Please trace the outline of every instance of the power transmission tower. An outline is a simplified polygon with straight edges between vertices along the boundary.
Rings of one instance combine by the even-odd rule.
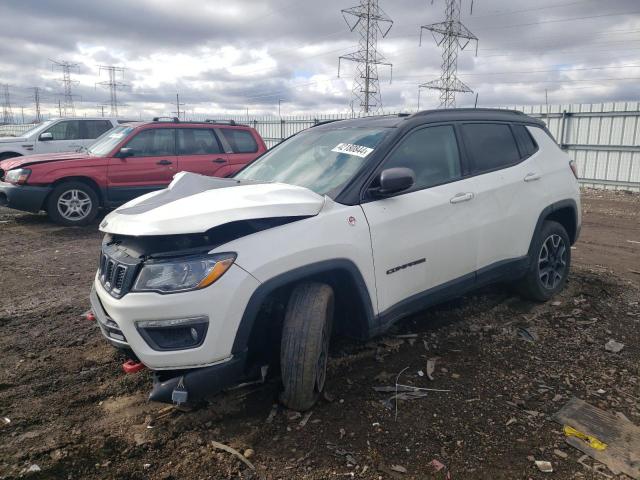
[[[385,61],[385,57],[378,51],[377,45],[379,35],[383,38],[387,35],[394,23],[379,6],[379,0],[360,0],[360,4],[350,8],[342,10],[343,17],[351,32],[356,31],[360,34],[359,47],[357,51],[339,57],[338,78],[340,74],[340,65],[342,60],[356,62],[356,73],[352,93],[353,102],[360,106],[360,112],[366,114],[380,111],[382,106],[378,74],[378,65],[390,66],[392,76],[392,64]]]
[[[177,118],[180,119],[181,113],[182,113],[183,119],[185,119],[186,111],[186,105],[185,103],[181,103],[179,99],[179,93],[176,93],[176,111],[172,112],[172,113],[176,114]],[[181,106],[184,107],[182,111],[180,109]]]
[[[471,41],[476,41],[476,54],[477,52],[478,38],[461,23],[460,18],[461,0],[446,0],[446,20],[442,22],[421,26],[420,33],[420,46],[422,42],[423,29],[431,31],[437,45],[442,47],[442,70],[440,78],[421,84],[418,88],[428,88],[440,91],[440,108],[455,108],[455,96],[457,92],[469,93],[473,91],[457,77],[457,59],[459,50],[464,50]]]
[[[109,77],[109,81],[100,82],[97,84],[104,86],[109,87],[110,93],[110,115],[114,117],[118,117],[118,109],[117,90],[122,87],[129,86],[124,83],[118,81],[117,77],[119,73],[124,80],[124,73],[125,69],[121,67],[109,66],[99,66],[99,75],[104,70],[108,72]]]
[[[40,88],[38,87],[34,87],[33,89],[34,93],[34,99],[36,119],[35,117],[36,124],[37,123],[41,122],[40,97]]]
[[[75,110],[72,92],[71,88],[73,83],[74,84],[78,82],[72,82],[71,77],[71,69],[79,67],[77,63],[71,63],[67,61],[57,61],[51,60],[52,64],[61,68],[63,76],[61,81],[63,82],[64,88],[64,104],[60,113],[64,112],[64,116],[75,116]]]
[[[5,84],[3,87],[3,123],[10,124],[14,122],[14,119],[11,104],[9,88],[9,84]]]

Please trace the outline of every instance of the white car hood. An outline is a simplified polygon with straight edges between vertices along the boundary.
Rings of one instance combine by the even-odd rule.
[[[257,183],[211,177],[185,172],[178,173],[167,189],[147,194],[131,201],[109,214],[100,225],[100,230],[106,233],[137,236],[185,234],[190,233],[201,233],[217,226],[236,221],[279,217],[312,216],[318,214],[324,203],[324,198],[307,188],[278,183]]]
[[[27,142],[28,140],[24,137],[0,137],[0,143],[18,143]]]

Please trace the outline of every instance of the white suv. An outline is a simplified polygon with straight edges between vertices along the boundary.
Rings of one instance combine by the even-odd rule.
[[[196,399],[258,375],[268,363],[278,368],[282,379],[281,401],[291,409],[310,409],[324,387],[329,341],[333,331],[365,340],[383,332],[398,319],[488,283],[507,280],[515,282],[525,297],[544,302],[564,287],[569,271],[572,245],[577,239],[581,225],[579,190],[574,167],[552,138],[543,123],[518,112],[482,109],[424,111],[410,116],[382,116],[325,123],[302,132],[281,143],[229,179],[211,178],[180,172],[167,189],[137,198],[108,215],[99,227],[106,234],[91,296],[92,310],[106,339],[155,372],[152,400],[181,402]]]
[[[97,117],[95,118],[83,117],[81,118],[69,118],[53,119],[37,124],[17,137],[0,137],[0,160],[21,156],[45,153],[54,153],[75,151],[82,147],[86,147],[93,143],[98,137],[119,124],[118,119]]]

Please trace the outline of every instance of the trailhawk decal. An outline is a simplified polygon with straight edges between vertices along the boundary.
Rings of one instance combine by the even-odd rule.
[[[359,145],[346,143],[340,143],[330,151],[338,153],[343,153],[360,157],[364,158],[370,154],[374,149],[367,147]]]
[[[401,270],[414,266],[427,262],[425,258],[421,258],[421,259],[416,260],[403,265],[392,268],[386,271],[386,274],[389,275]]]

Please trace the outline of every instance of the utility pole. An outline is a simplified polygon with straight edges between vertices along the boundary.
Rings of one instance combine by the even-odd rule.
[[[104,117],[104,111],[105,105],[97,105],[98,110],[99,109],[101,116],[102,117]]]
[[[177,118],[180,119],[181,112],[180,107],[184,107],[182,113],[182,114],[184,118],[186,110],[186,106],[184,103],[180,103],[179,97],[179,93],[176,93],[176,110],[177,111],[171,112],[176,114]]]
[[[418,89],[425,88],[440,90],[440,108],[455,108],[455,92],[469,93],[473,92],[469,87],[457,78],[457,64],[458,50],[464,50],[471,41],[476,41],[476,55],[478,42],[477,37],[466,28],[460,21],[461,0],[445,0],[446,6],[446,20],[442,22],[421,26],[420,33],[420,46],[422,42],[423,30],[431,31],[437,45],[442,47],[442,70],[440,78],[419,85]]]
[[[341,60],[356,62],[356,73],[352,93],[352,98],[360,107],[360,112],[365,114],[374,113],[380,111],[382,106],[378,75],[378,65],[390,66],[392,77],[392,64],[385,61],[385,57],[378,51],[377,43],[379,34],[384,39],[393,25],[393,22],[379,6],[379,0],[360,0],[360,4],[350,8],[342,10],[343,17],[351,32],[356,31],[360,34],[359,47],[357,51],[339,57],[338,72],[338,78],[340,74]]]
[[[3,84],[3,114],[2,119],[3,123],[10,124],[14,122],[14,119],[11,104],[9,86],[8,84]]]
[[[118,88],[126,87],[128,85],[117,80],[118,73],[124,80],[124,73],[125,69],[123,67],[109,66],[101,66],[99,68],[99,75],[103,70],[108,72],[109,79],[108,81],[98,82],[97,85],[101,85],[109,88],[110,92],[110,114],[113,118],[118,116],[118,105],[117,92]]]
[[[57,61],[51,60],[52,64],[52,67],[56,66],[61,68],[62,72],[62,80],[64,88],[64,116],[75,116],[75,110],[72,92],[72,85],[78,82],[72,82],[71,77],[71,70],[78,67],[78,63],[71,63],[67,61]],[[60,113],[62,111],[59,107]]]
[[[62,101],[58,100],[58,106],[59,116],[62,117],[62,113],[61,102]]]
[[[33,89],[34,93],[35,115],[36,115],[35,119],[36,123],[42,122],[41,121],[40,100],[40,88],[38,87],[34,87]]]

